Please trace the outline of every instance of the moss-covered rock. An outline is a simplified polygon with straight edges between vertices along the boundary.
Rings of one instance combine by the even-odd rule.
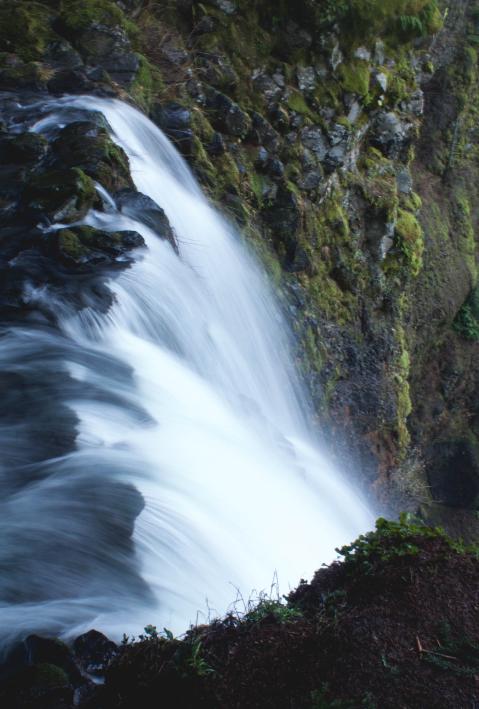
[[[51,171],[32,177],[24,193],[24,200],[28,208],[39,215],[43,215],[53,222],[59,222],[70,223],[82,219],[95,203],[96,195],[93,180],[77,167],[68,169]]]

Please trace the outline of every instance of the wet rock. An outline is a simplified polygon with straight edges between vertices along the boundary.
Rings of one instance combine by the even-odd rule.
[[[258,149],[257,156],[255,162],[255,166],[259,169],[265,169],[270,157],[268,151],[261,145]]]
[[[156,104],[152,110],[152,118],[159,127],[166,131],[177,130],[184,130],[191,127],[191,113],[189,109],[182,105],[176,102],[169,102],[165,104]]]
[[[302,129],[300,135],[302,143],[314,153],[321,162],[325,157],[328,151],[328,144],[325,136],[319,127],[312,126]]]
[[[170,102],[165,104],[156,104],[152,110],[152,118],[157,125],[166,133],[184,155],[189,156],[193,154],[194,136],[191,126],[191,112],[184,106],[176,102]]]
[[[72,684],[76,685],[82,682],[81,674],[74,660],[70,649],[62,642],[56,639],[47,638],[36,635],[29,635],[24,642],[27,662],[30,665],[48,664],[52,665],[63,670]]]
[[[412,125],[403,121],[393,112],[381,112],[376,116],[371,129],[371,143],[382,151],[385,156],[395,160],[404,157],[411,140]]]
[[[211,140],[206,147],[208,154],[215,156],[219,156],[225,153],[226,147],[222,136],[219,132],[215,132],[212,137]]]
[[[242,110],[237,104],[224,94],[213,89],[209,92],[208,101],[208,107],[212,113],[212,120],[218,129],[227,134],[235,137],[242,138],[246,136],[250,130],[251,126],[251,120],[247,113]]]
[[[296,74],[297,74],[298,88],[302,91],[310,92],[314,91],[316,84],[316,72],[314,67],[298,67]]]
[[[274,203],[263,211],[263,217],[271,230],[276,249],[281,257],[285,266],[293,262],[297,246],[297,235],[301,220],[301,214],[298,199],[295,194],[284,186],[280,185],[278,189]]]
[[[436,443],[429,451],[427,457],[427,477],[434,500],[454,508],[479,509],[479,448],[468,440],[450,440]]]
[[[291,120],[289,115],[287,111],[282,107],[277,105],[272,107],[269,112],[270,119],[272,124],[279,132],[283,134],[287,133],[291,126]]]
[[[119,26],[109,26],[94,21],[86,30],[77,35],[72,35],[72,42],[89,64],[102,67],[114,80],[124,86],[128,86],[134,79],[139,69],[139,58],[137,54],[131,51],[130,41],[124,29]]]
[[[58,165],[63,165],[80,168],[90,177],[99,182],[109,191],[115,191],[132,185],[127,157],[123,150],[114,144],[105,128],[92,120],[72,122],[62,129],[53,144],[52,149]]]
[[[48,143],[44,137],[35,133],[29,132],[16,135],[4,135],[0,134],[0,164],[15,164],[32,166],[38,163],[46,156],[48,149]]]
[[[75,69],[83,65],[83,61],[80,55],[72,46],[69,42],[64,39],[60,39],[49,44],[45,57],[49,64],[55,68],[68,69]]]
[[[79,267],[83,270],[98,267],[113,267],[118,262],[123,262],[128,259],[129,253],[132,249],[144,246],[144,238],[135,231],[108,232],[88,226],[80,226],[53,232],[49,235],[48,242],[53,254],[58,257],[67,267]]]
[[[252,121],[252,128],[248,137],[251,141],[258,145],[262,145],[267,149],[274,152],[278,149],[280,141],[278,133],[266,119],[258,113],[254,111],[251,115]]]
[[[282,89],[272,77],[265,73],[261,72],[253,72],[253,81],[255,90],[263,96],[268,103],[277,99],[278,99],[282,92]]]
[[[323,172],[321,168],[317,166],[317,168],[309,170],[305,173],[303,177],[299,180],[298,184],[299,188],[305,191],[311,191],[317,189],[320,185],[323,180]]]
[[[238,84],[239,78],[237,73],[231,64],[222,57],[218,56],[216,57],[200,57],[198,60],[199,70],[205,82],[214,87],[221,90],[230,90]]]
[[[285,172],[285,167],[283,163],[277,158],[273,158],[268,160],[266,165],[266,169],[269,174],[274,178],[279,179],[283,177]]]
[[[39,219],[44,218],[51,222],[57,222],[70,223],[82,219],[93,206],[97,198],[93,180],[77,167],[63,170],[52,170],[33,177],[29,182],[23,196],[24,205]]]
[[[110,640],[103,634],[95,630],[91,630],[74,639],[73,650],[75,658],[82,669],[89,674],[94,675],[103,675],[107,666],[115,656],[118,650],[117,645]]]
[[[58,71],[48,82],[48,90],[54,94],[62,94],[67,92],[72,93],[81,93],[85,91],[92,90],[92,82],[88,77],[85,70],[81,68],[75,69],[66,69]]]
[[[154,231],[159,237],[166,240],[171,244],[175,251],[178,251],[178,247],[174,233],[164,212],[151,198],[138,192],[127,190],[119,191],[115,196],[115,201],[120,211],[124,214],[138,220]]]
[[[343,144],[335,145],[331,150],[329,150],[323,161],[324,169],[325,167],[326,172],[332,172],[337,169],[344,166],[346,162],[347,152],[347,145]]]

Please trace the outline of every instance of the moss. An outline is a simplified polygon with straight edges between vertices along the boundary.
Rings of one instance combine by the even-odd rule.
[[[422,258],[424,250],[424,236],[422,228],[414,214],[400,208],[398,211],[398,217],[395,232],[397,244],[400,250],[406,259],[410,271],[413,276],[417,276],[421,271],[423,263]]]
[[[25,196],[31,207],[37,211],[44,212],[55,221],[70,223],[83,217],[92,206],[96,198],[95,186],[93,180],[89,177],[79,168],[73,168],[66,170],[53,170],[34,177],[30,182],[25,192]]]
[[[411,194],[405,195],[401,195],[401,207],[410,212],[417,212],[421,209],[422,205],[422,201],[420,197],[417,193],[413,192]]]
[[[134,81],[129,90],[130,94],[143,110],[148,112],[155,100],[163,94],[165,87],[161,73],[157,67],[153,66],[145,56],[138,54],[139,60],[139,68]]]
[[[469,270],[473,285],[478,281],[478,269],[476,257],[476,245],[475,234],[469,198],[463,190],[457,190],[455,194],[455,202],[453,206],[454,222],[455,231],[458,241],[459,250],[463,256]]]
[[[370,67],[367,62],[360,60],[354,60],[347,64],[341,64],[338,71],[341,85],[344,90],[358,95],[362,97],[366,97],[369,91],[370,79]]]
[[[119,26],[132,36],[137,33],[134,25],[128,21],[123,12],[116,3],[106,0],[62,0],[60,4],[60,12],[59,19],[67,33],[73,35],[80,33],[88,29],[92,24],[96,23],[112,27]]]
[[[19,56],[25,61],[40,59],[46,50],[49,42],[55,39],[59,39],[51,27],[53,16],[51,10],[44,5],[36,2],[23,2],[19,3],[13,0],[6,0],[0,7],[0,52],[13,52]]]
[[[471,292],[456,317],[453,324],[454,329],[463,337],[468,340],[475,342],[479,342],[479,288],[475,288]]]
[[[287,99],[286,103],[289,109],[299,114],[313,119],[317,118],[316,114],[314,113],[308,105],[302,93],[296,90],[292,89]]]
[[[32,676],[31,680],[33,685],[44,688],[53,688],[69,686],[70,682],[67,674],[63,669],[53,664],[47,663],[39,663],[32,668]]]
[[[80,260],[82,256],[86,255],[87,250],[81,241],[78,235],[67,229],[59,231],[58,236],[58,244],[60,252],[65,256],[75,261]]]

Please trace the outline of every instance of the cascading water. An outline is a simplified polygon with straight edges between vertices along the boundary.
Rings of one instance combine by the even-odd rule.
[[[31,630],[71,633],[95,626],[116,638],[124,632],[139,633],[148,622],[181,631],[208,607],[222,614],[239,588],[245,598],[254,589],[269,588],[276,571],[283,591],[334,557],[333,549],[371,526],[371,516],[351,488],[320,452],[307,425],[308,403],[292,366],[285,325],[262,273],[227,222],[209,206],[180,156],[156,127],[135,109],[118,101],[82,97],[51,102],[33,129],[47,132],[58,123],[68,121],[68,111],[82,109],[103,113],[115,138],[128,154],[135,185],[164,209],[178,239],[180,256],[143,224],[119,212],[108,198],[106,211],[89,213],[87,223],[108,230],[134,229],[143,235],[148,248],[139,252],[135,263],[109,284],[116,301],[106,315],[89,308],[75,313],[49,302],[60,316],[61,333],[17,325],[1,340],[0,361],[12,371],[34,371],[56,384],[56,418],[77,416],[78,436],[74,453],[51,455],[48,476],[35,476],[18,490],[9,488],[0,522],[0,566],[9,570],[8,581],[0,582],[0,624],[6,637]],[[21,424],[0,429],[9,466],[32,471],[33,450],[22,447]],[[132,544],[116,522],[132,506],[138,508]],[[43,289],[30,295],[40,302],[54,297]]]

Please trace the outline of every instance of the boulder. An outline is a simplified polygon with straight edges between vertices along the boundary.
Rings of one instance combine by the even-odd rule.
[[[93,206],[97,199],[93,180],[80,169],[75,167],[67,169],[53,170],[32,177],[27,186],[23,196],[23,202],[34,218],[54,222],[70,223],[82,219]]]
[[[175,235],[166,215],[162,208],[157,205],[151,198],[141,193],[129,190],[123,190],[115,194],[115,201],[120,211],[127,216],[131,217],[141,222],[156,233],[159,237],[169,242],[175,251],[178,252],[178,246]]]

